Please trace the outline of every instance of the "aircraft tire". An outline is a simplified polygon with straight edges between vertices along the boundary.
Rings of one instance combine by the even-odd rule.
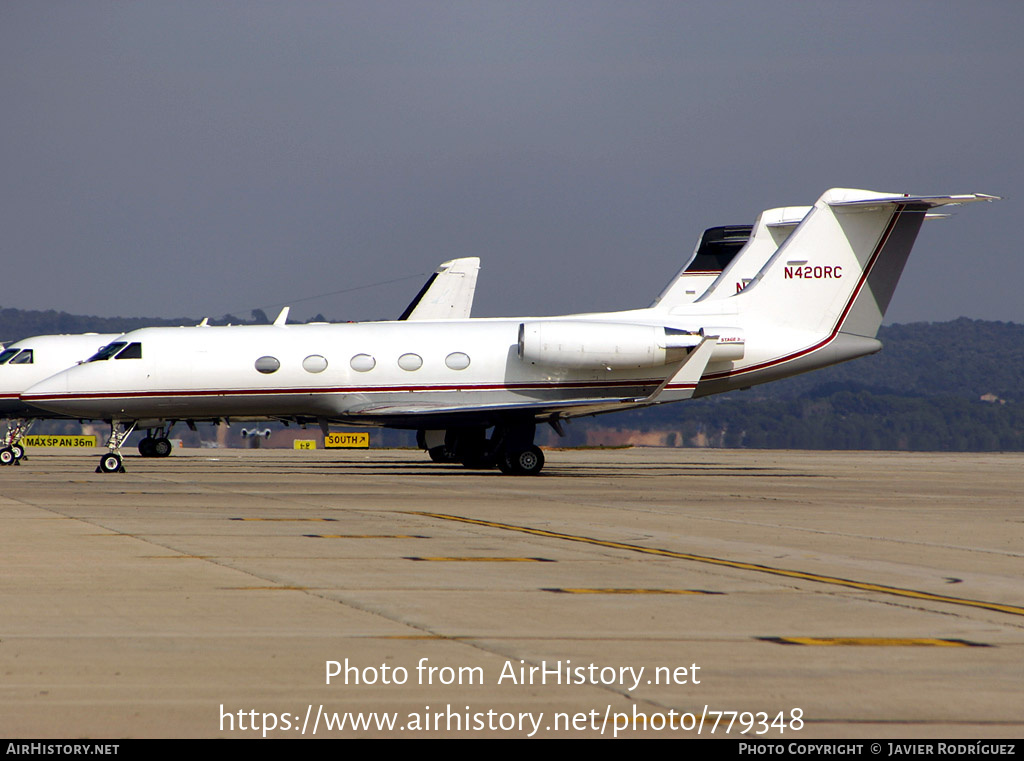
[[[151,457],[156,456],[154,450],[155,440],[151,437],[147,436],[140,441],[138,445],[138,451],[142,457]]]
[[[101,457],[100,464],[96,471],[105,473],[120,472],[124,472],[124,470],[121,456],[115,453],[109,453]]]
[[[169,440],[164,437],[153,440],[152,449],[152,456],[157,457],[166,457],[170,455],[173,448]]]
[[[544,466],[544,454],[538,447],[531,445],[525,449],[515,452],[506,454],[499,461],[499,466],[503,473],[515,475],[538,475]]]
[[[10,465],[16,462],[16,457],[11,447],[5,447],[0,450],[0,465]]]
[[[444,446],[438,446],[429,449],[428,452],[431,460],[436,463],[444,463],[451,462],[451,459],[447,453]]]
[[[10,448],[14,455],[16,461],[19,461],[24,458],[25,454],[25,450],[23,446],[19,444],[13,444]]]

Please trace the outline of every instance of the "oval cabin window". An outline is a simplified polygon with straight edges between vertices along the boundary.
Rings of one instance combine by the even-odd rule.
[[[270,374],[276,372],[280,367],[280,361],[274,357],[270,356],[264,356],[257,359],[254,364],[256,370],[261,373],[266,374]]]
[[[302,365],[305,370],[310,373],[319,373],[325,371],[328,365],[327,359],[320,355],[310,355],[303,360]]]
[[[470,357],[466,354],[462,352],[453,352],[446,357],[445,363],[447,367],[453,370],[464,370],[470,366]]]
[[[422,358],[418,355],[414,353],[407,353],[400,356],[398,360],[398,364],[401,369],[408,371],[413,371],[417,370],[422,366],[423,362]]]
[[[350,365],[352,369],[358,372],[367,372],[371,370],[375,367],[375,359],[371,356],[367,354],[356,354],[350,361]]]

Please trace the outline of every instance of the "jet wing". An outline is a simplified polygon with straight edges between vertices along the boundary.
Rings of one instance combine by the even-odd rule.
[[[715,335],[702,339],[683,361],[669,366],[667,374],[661,381],[638,380],[635,389],[653,389],[643,397],[634,393],[618,396],[599,396],[571,400],[549,399],[507,403],[455,404],[426,401],[411,403],[367,402],[348,407],[340,421],[424,427],[435,424],[467,423],[471,421],[488,425],[507,417],[532,418],[536,420],[577,417],[691,398],[709,361],[718,339]]]
[[[542,400],[511,403],[480,404],[471,406],[438,404],[427,402],[408,404],[369,403],[351,408],[337,422],[349,423],[380,424],[392,426],[429,427],[434,425],[473,424],[491,425],[507,417],[526,418],[542,420],[553,417],[573,417],[623,409],[635,405],[635,397],[603,397],[583,400],[564,401]]]

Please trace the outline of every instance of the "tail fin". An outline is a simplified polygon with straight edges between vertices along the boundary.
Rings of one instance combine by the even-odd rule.
[[[466,319],[470,318],[481,260],[477,257],[467,257],[443,262],[430,277],[417,295],[398,319],[403,320],[416,321],[450,319]]]
[[[709,228],[703,232],[690,258],[684,266],[672,279],[650,306],[651,309],[660,306],[664,309],[681,304],[691,303],[700,297],[706,289],[734,259],[748,242],[752,227],[745,225],[732,225]]]
[[[739,292],[749,284],[764,265],[810,211],[812,207],[784,207],[765,210],[758,216],[749,239],[745,245],[727,265],[719,276],[696,301],[705,301],[727,297]]]
[[[866,337],[875,337],[926,213],[933,207],[997,198],[981,194],[950,196],[914,196],[849,189],[831,189],[820,197],[804,220],[745,289],[734,297],[740,310],[763,311],[767,320],[780,327],[814,331],[833,335],[839,331]]]

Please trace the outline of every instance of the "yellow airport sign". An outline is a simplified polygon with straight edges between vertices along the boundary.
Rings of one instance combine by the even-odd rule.
[[[344,433],[330,433],[325,436],[325,448],[369,448],[369,432],[346,432]]]
[[[296,439],[294,442],[294,449],[299,450],[312,450],[316,449],[316,444],[315,440],[303,440]]]
[[[21,442],[25,447],[74,447],[78,448],[87,447],[97,447],[97,437],[94,435],[30,435],[24,437]]]

